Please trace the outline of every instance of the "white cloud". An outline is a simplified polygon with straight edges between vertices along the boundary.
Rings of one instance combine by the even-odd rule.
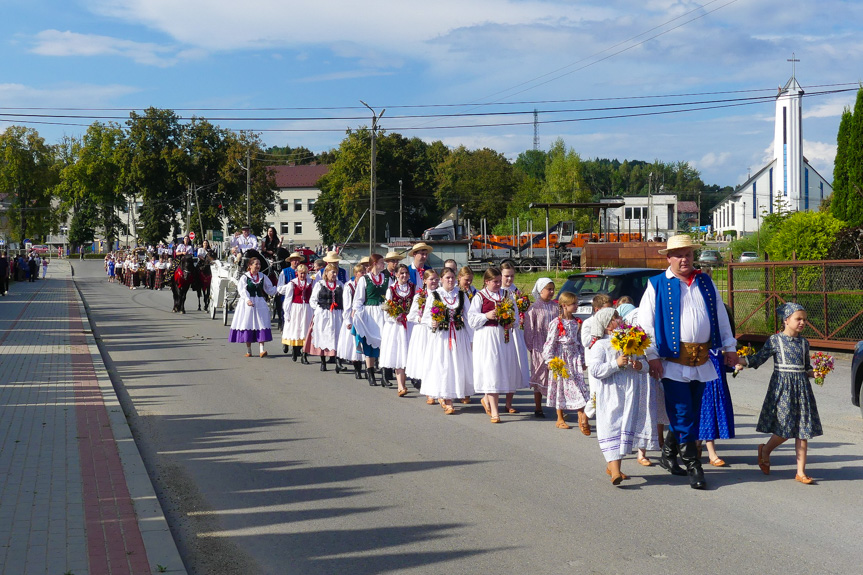
[[[693,162],[696,168],[703,170],[713,169],[725,165],[731,157],[731,152],[709,152],[700,159]]]
[[[830,172],[832,175],[832,167],[834,162],[837,149],[837,145],[833,144],[815,141],[809,141],[804,138],[803,143],[803,154],[809,161],[812,166],[821,172],[828,166],[831,168]]]
[[[81,34],[69,31],[51,30],[41,31],[33,37],[32,52],[40,55],[61,57],[78,56],[88,57],[99,56],[117,56],[130,59],[141,64],[162,67],[173,65],[179,59],[188,59],[202,56],[199,49],[178,52],[176,48],[150,43],[137,42],[106,36],[87,34]]]
[[[854,92],[849,95],[844,95],[840,97],[835,97],[828,100],[823,100],[814,105],[810,108],[804,108],[803,115],[803,119],[840,117],[845,107],[853,107],[854,103]]]
[[[121,85],[63,84],[39,88],[21,84],[7,83],[0,85],[0,99],[6,108],[25,107],[49,107],[53,106],[70,107],[90,107],[112,101],[117,98],[140,92],[137,88]]]

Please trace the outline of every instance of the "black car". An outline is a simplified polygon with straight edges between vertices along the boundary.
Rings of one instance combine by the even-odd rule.
[[[591,272],[584,272],[570,275],[558,293],[571,292],[578,296],[578,308],[575,315],[583,320],[592,315],[592,298],[600,293],[609,295],[615,305],[622,296],[630,296],[637,308],[646,288],[649,278],[661,274],[663,270],[647,268],[620,268]]]
[[[851,377],[851,384],[852,404],[860,407],[863,414],[863,401],[861,401],[861,388],[863,388],[863,340],[856,344],[852,362]]]

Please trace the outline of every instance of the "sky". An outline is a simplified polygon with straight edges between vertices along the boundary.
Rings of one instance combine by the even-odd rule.
[[[382,115],[379,124],[382,129],[458,147],[495,149],[511,159],[534,146],[534,113],[537,109],[539,147],[547,150],[558,137],[583,157],[691,162],[707,184],[738,185],[772,158],[775,94],[791,78],[793,53],[796,78],[807,93],[803,102],[804,154],[817,171],[831,182],[839,118],[844,107],[853,105],[863,70],[863,3],[853,0],[701,0],[697,2],[662,0],[434,0],[319,0],[313,3],[283,0],[0,0],[0,130],[11,124],[32,126],[50,143],[82,134],[93,120],[125,122],[130,111],[153,107],[175,109],[180,117],[202,116],[225,128],[256,130],[267,145],[303,146],[317,152],[337,147],[347,129],[371,125],[371,113],[360,100]]]

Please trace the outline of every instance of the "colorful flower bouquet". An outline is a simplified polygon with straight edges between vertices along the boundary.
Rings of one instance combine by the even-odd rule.
[[[746,345],[737,350],[738,357],[747,357],[751,356],[755,354],[755,349],[751,346]],[[740,371],[739,369],[735,368],[732,374],[732,377],[736,377]]]
[[[566,364],[564,360],[558,357],[555,357],[548,362],[548,368],[551,374],[556,377],[560,379],[569,379],[569,373]]]
[[[611,337],[611,344],[613,348],[626,356],[634,356],[643,355],[645,351],[649,346],[651,341],[645,332],[638,326],[634,326],[626,324],[621,324],[613,333]]]
[[[421,317],[424,311],[427,299],[427,292],[426,288],[422,288],[417,292],[418,296],[417,299],[417,303],[419,315]]]
[[[407,311],[404,307],[397,302],[392,300],[386,300],[381,305],[382,310],[391,318],[398,320],[403,316],[406,315]]]
[[[531,304],[530,298],[527,294],[523,294],[516,299],[516,306],[518,310],[519,314],[520,324],[520,329],[524,331],[524,314],[529,308]]]
[[[510,342],[510,331],[511,327],[515,321],[515,311],[512,300],[510,298],[506,297],[496,304],[495,310],[498,324],[504,328],[505,337],[504,338],[505,343]]]
[[[446,308],[444,304],[436,301],[432,306],[430,313],[432,321],[437,322],[437,327],[432,329],[433,332],[435,332],[439,329],[443,329],[445,325],[446,321]]]
[[[812,354],[811,358],[813,369],[815,376],[815,383],[821,387],[824,383],[824,379],[834,368],[834,358],[830,355],[819,351]]]

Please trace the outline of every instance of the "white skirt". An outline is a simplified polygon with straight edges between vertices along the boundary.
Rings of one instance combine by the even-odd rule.
[[[289,345],[300,345],[304,341],[313,317],[312,308],[307,304],[295,304],[291,305],[290,314],[285,314],[285,320],[282,333],[282,343]],[[291,342],[298,342],[292,344]]]
[[[472,395],[478,391],[474,389],[473,373],[474,369],[470,337],[466,329],[453,332],[453,339],[451,343],[449,330],[441,330],[435,333],[428,330],[428,343],[426,353],[428,360],[428,372],[422,378],[421,394],[437,399],[458,399]]]
[[[347,327],[348,324],[343,321],[338,332],[337,353],[338,357],[346,361],[354,362],[363,360],[363,356],[361,352],[357,351],[357,346],[355,337]]]
[[[426,377],[428,368],[430,339],[431,332],[425,325],[419,324],[415,324],[411,333],[408,350],[408,355],[406,367],[406,377],[422,380]]]
[[[250,330],[267,330],[271,329],[270,311],[266,300],[261,297],[253,297],[254,306],[248,306],[246,302],[241,298],[236,301],[230,329],[235,331]]]
[[[323,350],[330,350],[335,351],[337,348],[337,339],[341,328],[342,310],[331,311],[319,308],[314,311],[314,327],[312,333],[312,343],[313,347]]]
[[[381,367],[396,369],[403,369],[407,365],[409,344],[412,330],[414,324],[407,322],[407,328],[398,322],[386,321],[383,327],[379,361]]]
[[[380,348],[382,337],[382,327],[385,322],[384,313],[379,306],[364,306],[354,314],[353,326],[359,336],[365,338],[366,344],[373,348]]]
[[[523,380],[522,388],[530,388],[530,354],[527,349],[523,330],[516,327],[511,330],[511,343],[515,343],[519,366]]]
[[[476,393],[507,393],[514,392],[527,386],[519,362],[515,338],[511,335],[509,343],[504,341],[504,329],[499,326],[484,326],[474,331],[473,340],[473,382]]]

